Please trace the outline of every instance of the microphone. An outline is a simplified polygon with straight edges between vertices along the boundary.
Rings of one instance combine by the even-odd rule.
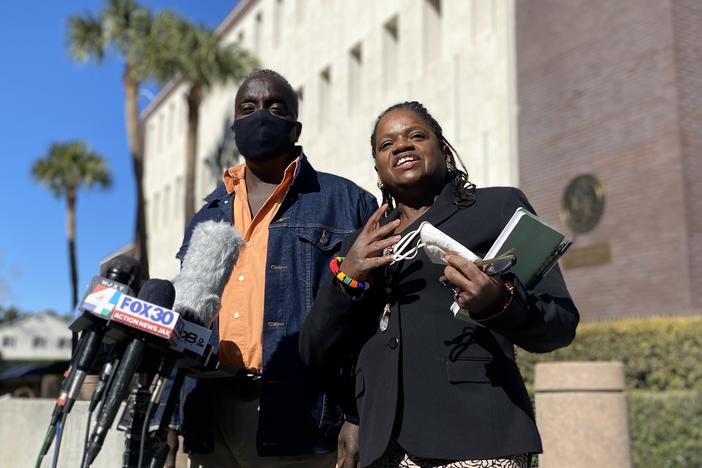
[[[218,337],[211,334],[209,327],[217,315],[221,304],[220,299],[224,288],[238,259],[240,250],[244,243],[239,233],[228,221],[206,221],[196,225],[193,231],[188,249],[182,262],[181,269],[174,281],[176,293],[174,308],[186,321],[181,321],[179,351],[201,357],[213,346],[217,345]],[[192,361],[181,359],[175,364],[179,369],[164,383],[165,373],[160,372],[156,387],[165,394],[163,411],[159,414],[154,437],[154,453],[149,466],[163,466],[168,450],[165,440],[170,422],[188,366]],[[211,352],[204,360],[205,366],[214,360]],[[152,415],[148,414],[147,422]]]
[[[133,294],[132,287],[136,285],[141,273],[141,267],[138,261],[130,257],[122,255],[110,261],[106,269],[106,277],[94,277],[91,282],[91,286],[81,305],[83,313],[70,324],[69,328],[75,332],[82,331],[76,350],[80,351],[74,356],[65,388],[59,397],[59,404],[65,407],[63,412],[70,412],[86,376],[92,367],[97,354],[105,332],[104,326],[113,306],[117,291],[127,294]]]
[[[54,407],[45,439],[40,450],[39,459],[44,457],[51,445],[57,424],[61,418],[66,416],[70,411],[87,373],[91,367],[100,344],[104,330],[102,326],[107,317],[99,313],[95,316],[95,311],[100,308],[98,303],[88,298],[96,294],[101,295],[100,291],[132,293],[132,288],[136,289],[141,273],[141,267],[138,261],[128,256],[121,255],[109,261],[105,269],[105,276],[96,276],[92,279],[79,308],[83,312],[69,327],[74,333],[85,329],[77,345],[69,367],[66,372],[66,377],[62,383],[59,396]]]
[[[152,279],[144,283],[137,299],[123,295],[119,300],[110,317],[110,321],[125,324],[141,332],[128,344],[117,369],[111,386],[97,420],[96,427],[90,437],[86,453],[87,467],[93,462],[100,450],[119,409],[120,404],[127,394],[130,382],[146,350],[147,340],[160,347],[168,347],[171,340],[177,340],[177,335],[174,331],[179,315],[171,310],[175,296],[175,290],[169,281]],[[153,340],[150,336],[158,337]]]
[[[207,221],[197,224],[193,231],[188,249],[182,263],[180,271],[173,282],[177,293],[174,308],[185,319],[208,327],[219,312],[221,295],[239,255],[240,249],[244,242],[236,229],[229,223],[225,221]]]

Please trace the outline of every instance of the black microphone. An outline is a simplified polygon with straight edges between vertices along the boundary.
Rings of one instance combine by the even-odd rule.
[[[121,255],[111,260],[106,266],[104,276],[94,276],[81,302],[80,309],[83,313],[68,326],[74,333],[85,329],[74,351],[71,362],[66,372],[66,377],[62,383],[59,396],[54,407],[46,437],[40,451],[40,460],[47,452],[51,445],[56,426],[61,417],[68,414],[83,383],[85,376],[90,369],[98,350],[104,331],[103,327],[108,317],[94,315],[95,305],[89,298],[92,294],[104,290],[115,290],[131,294],[133,289],[137,288],[141,273],[141,267],[138,261],[128,256]]]
[[[114,421],[120,406],[128,391],[130,382],[146,350],[147,339],[152,340],[148,334],[150,325],[146,321],[143,325],[145,333],[139,333],[127,346],[123,356],[115,373],[113,381],[97,420],[96,428],[90,437],[87,450],[87,467],[92,463],[102,447],[106,436]],[[175,291],[170,281],[153,279],[145,282],[141,289],[137,300],[127,298],[121,303],[121,307],[129,307],[138,314],[143,312],[149,314],[153,317],[164,317],[169,314],[173,316],[172,312],[168,310],[172,307],[175,297]],[[116,308],[110,319],[126,322],[133,320],[136,324],[139,319],[124,313],[119,314]],[[162,333],[163,338],[155,338],[156,343],[167,348],[170,343]]]
[[[59,398],[64,406],[64,412],[70,412],[86,376],[92,367],[105,334],[105,326],[108,315],[100,313],[104,306],[100,304],[99,297],[102,291],[116,290],[128,294],[133,294],[132,289],[138,282],[141,270],[140,262],[130,257],[122,255],[110,261],[106,269],[106,277],[95,277],[91,282],[92,287],[86,295],[81,306],[82,314],[68,326],[73,332],[82,331],[77,349],[81,351],[74,356],[65,390]]]

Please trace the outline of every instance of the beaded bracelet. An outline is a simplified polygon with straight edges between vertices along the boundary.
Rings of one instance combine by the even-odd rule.
[[[351,278],[341,271],[340,266],[344,259],[344,257],[337,256],[332,258],[329,264],[330,269],[335,276],[340,282],[349,287],[355,289],[366,290],[370,288],[370,284],[368,281],[358,280]]]

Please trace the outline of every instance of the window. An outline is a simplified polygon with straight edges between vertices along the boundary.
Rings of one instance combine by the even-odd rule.
[[[305,3],[309,0],[296,0],[296,21],[297,23],[301,23],[304,21],[305,17]]]
[[[243,31],[239,31],[237,37],[237,41],[238,45],[242,47],[244,46],[244,42],[245,36]]]
[[[350,112],[357,108],[361,97],[362,63],[362,48],[360,43],[351,49],[349,56],[349,80],[348,107]]]
[[[303,111],[304,101],[304,88],[302,87],[298,87],[300,88],[297,88],[296,92],[298,99],[298,117],[302,116]]]
[[[153,204],[152,219],[153,227],[158,227],[160,223],[159,217],[160,213],[160,196],[157,192],[153,197]]]
[[[383,26],[383,50],[382,59],[383,81],[384,89],[386,90],[396,83],[398,73],[397,69],[400,63],[398,55],[399,51],[399,43],[398,20],[396,15]]]
[[[441,57],[442,49],[442,0],[424,0],[424,13],[423,17],[424,29],[424,38],[423,42],[424,52],[424,66],[426,68],[439,57]]]
[[[71,340],[67,338],[60,338],[58,341],[58,347],[62,349],[67,348],[69,348],[71,345]]]
[[[42,337],[34,337],[33,339],[32,346],[35,348],[45,348],[46,346],[46,338]]]
[[[152,120],[147,127],[145,146],[149,155],[153,154],[156,150],[156,131],[155,124]]]
[[[4,336],[2,339],[2,346],[5,348],[11,348],[16,346],[16,337],[12,336]]]
[[[168,220],[171,218],[170,205],[170,185],[166,185],[163,195],[163,210],[162,214],[163,220],[163,224],[168,224]]]
[[[330,101],[331,93],[331,77],[330,68],[326,67],[320,74],[319,85],[319,127],[323,129],[329,116]]]
[[[168,130],[167,128],[168,134],[168,142],[172,141],[173,136],[174,132],[176,108],[175,107],[175,103],[171,102],[168,107]]]
[[[273,7],[273,43],[274,47],[278,47],[282,33],[281,29],[283,24],[281,21],[282,0],[275,0]]]
[[[254,32],[254,51],[257,56],[260,52],[261,40],[262,18],[262,13],[259,12],[255,17]]]
[[[184,203],[182,189],[183,191],[182,184],[182,177],[178,176],[175,181],[174,194],[174,200],[173,204],[174,208],[174,216],[177,217],[182,210],[183,204]]]
[[[165,125],[164,124],[165,119],[163,113],[163,112],[159,115],[158,120],[158,124],[157,128],[158,134],[158,143],[157,148],[159,151],[163,148],[164,140],[164,129]]]

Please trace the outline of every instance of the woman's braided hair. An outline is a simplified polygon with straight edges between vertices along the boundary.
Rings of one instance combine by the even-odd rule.
[[[409,110],[414,112],[421,117],[430,126],[442,148],[448,147],[450,155],[449,166],[447,169],[447,182],[451,181],[455,187],[456,197],[453,203],[464,208],[474,203],[476,186],[468,180],[468,175],[463,163],[454,147],[450,144],[444,136],[442,128],[421,103],[417,101],[407,101],[401,103],[395,104],[389,107],[379,115],[375,122],[370,139],[371,147],[373,158],[376,158],[376,138],[377,128],[380,121],[387,113],[396,110]],[[382,203],[387,203],[392,210],[395,204],[393,198],[385,188],[381,188],[382,196]],[[457,159],[463,170],[459,169],[456,165]]]

